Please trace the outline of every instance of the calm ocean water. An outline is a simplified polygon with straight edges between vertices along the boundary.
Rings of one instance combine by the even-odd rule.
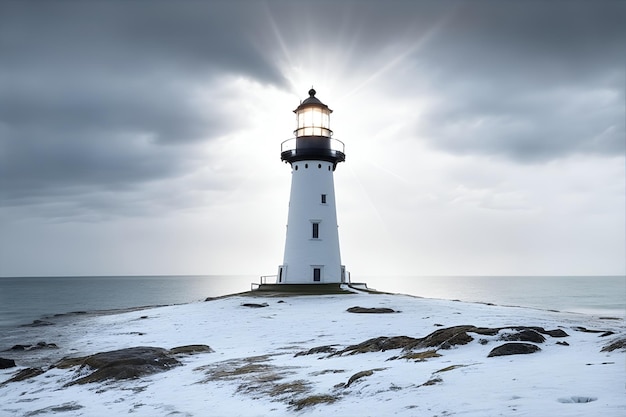
[[[0,277],[0,327],[9,327],[30,323],[45,316],[80,311],[104,310],[156,305],[184,303],[249,290],[251,282],[258,282],[258,277],[250,276],[111,276],[107,277]],[[359,280],[378,290],[402,293],[432,298],[454,299],[470,301],[624,317],[626,310],[626,276],[578,277],[473,277],[365,277]]]

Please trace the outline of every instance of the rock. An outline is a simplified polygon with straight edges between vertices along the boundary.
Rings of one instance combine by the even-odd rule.
[[[58,349],[58,346],[54,343],[49,343],[41,341],[42,342],[38,342],[32,349],[42,349],[46,348],[51,349]]]
[[[612,343],[606,346],[601,349],[601,352],[611,352],[618,349],[622,350],[626,350],[626,338],[622,338],[612,342]]]
[[[487,357],[505,356],[507,355],[528,354],[533,353],[541,350],[538,346],[528,343],[506,343],[491,350]]]
[[[58,347],[56,344],[52,343],[48,343],[41,341],[34,345],[30,344],[27,345],[23,344],[18,344],[13,346],[7,350],[20,351],[43,349],[49,348],[50,349],[57,349]]]
[[[598,330],[588,329],[584,327],[580,326],[576,327],[574,327],[574,330],[587,333],[603,333],[606,331],[602,330]]]
[[[87,368],[95,369],[95,371],[87,375],[69,383],[66,386],[96,382],[112,379],[131,379],[146,375],[164,371],[181,364],[178,360],[170,356],[170,351],[162,348],[154,347],[133,347],[129,348],[95,354],[83,358],[65,359],[54,365],[59,368],[69,367],[73,365],[80,365],[80,369]]]
[[[266,303],[259,304],[257,303],[244,303],[240,305],[242,306],[252,308],[260,308],[267,307],[270,306]]]
[[[36,319],[38,320],[35,320],[30,324],[23,325],[22,327],[40,327],[54,325],[54,323],[48,321],[42,320]]]
[[[369,308],[357,306],[353,307],[347,308],[347,312],[354,313],[372,313],[377,314],[390,313],[394,313],[398,312],[390,308]]]
[[[422,339],[414,346],[408,348],[419,347],[439,347],[443,349],[448,349],[456,345],[463,345],[470,342],[474,339],[466,333],[469,331],[477,330],[476,326],[463,325],[436,330]]]
[[[32,346],[33,345],[24,345],[18,344],[13,346],[7,350],[20,351],[26,350]]]
[[[398,357],[394,357],[393,359],[401,359],[412,360],[416,362],[424,362],[428,359],[432,358],[441,357],[442,355],[438,353],[434,350],[427,350],[429,351],[415,352],[408,352]]]
[[[187,354],[189,355],[199,353],[211,353],[215,351],[206,345],[187,345],[173,348],[169,350],[169,353],[174,355],[181,354]]]
[[[16,366],[15,362],[13,359],[9,359],[1,358],[0,356],[0,369],[6,369],[11,368]]]
[[[408,346],[412,346],[422,339],[417,339],[406,336],[396,336],[394,337],[380,337],[367,340],[359,344],[350,346],[341,351],[336,353],[336,355],[341,355],[345,353],[352,354],[383,351],[394,349],[405,348]]]
[[[18,382],[43,374],[45,371],[41,368],[27,368],[18,372],[11,378],[3,382],[0,386],[12,382]]]
[[[516,333],[505,335],[502,338],[502,340],[511,341],[517,341],[539,343],[543,343],[546,339],[541,334],[534,330],[530,329],[525,329]]]
[[[351,376],[346,384],[345,384],[344,388],[348,388],[351,384],[360,379],[367,376],[371,376],[372,375],[374,371],[372,370],[368,370],[364,371],[361,371]]]
[[[343,388],[347,388],[356,381],[367,376],[371,376],[374,372],[379,371],[386,369],[387,368],[374,368],[376,369],[372,369],[358,372],[351,376],[348,381],[343,387]]]
[[[546,331],[540,327],[528,327],[524,326],[493,328],[478,327],[470,325],[460,325],[447,328],[439,329],[422,338],[415,338],[406,336],[380,337],[369,339],[359,344],[350,346],[331,355],[353,354],[382,351],[401,348],[407,351],[426,348],[449,349],[455,346],[468,344],[475,339],[467,333],[475,333],[480,335],[495,336],[502,330],[514,330],[518,332],[504,337],[503,340],[542,343],[546,340],[541,334],[545,334],[555,337],[568,337],[567,333],[560,329]],[[485,339],[481,339],[480,343],[485,344],[489,342]]]
[[[566,332],[561,329],[549,330],[544,330],[540,327],[541,330],[534,329],[536,330],[543,334],[546,334],[552,337],[556,338],[569,337],[569,336]]]
[[[326,353],[331,353],[331,354],[336,352],[336,348],[330,345],[325,345],[327,346],[321,346],[312,348],[307,351],[302,351],[295,354],[294,357],[309,355],[313,354]]]

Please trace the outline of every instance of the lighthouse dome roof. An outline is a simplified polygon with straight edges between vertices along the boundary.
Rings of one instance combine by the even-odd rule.
[[[329,110],[329,113],[333,111],[329,109],[327,105],[323,103],[316,97],[315,98],[316,90],[312,88],[311,88],[308,93],[309,93],[309,97],[303,101],[301,103],[298,107],[294,112],[295,112],[305,107],[317,106],[322,107],[323,107]]]

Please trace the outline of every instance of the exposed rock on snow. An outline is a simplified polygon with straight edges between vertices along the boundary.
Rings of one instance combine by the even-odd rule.
[[[504,335],[501,340],[510,341],[517,341],[539,343],[543,343],[546,339],[541,334],[534,330],[530,329],[525,329],[518,332],[511,334]]]
[[[601,352],[611,352],[615,350],[626,350],[626,338],[621,338],[614,341],[601,349]]]
[[[83,358],[63,360],[55,365],[58,368],[66,368],[69,366],[75,366],[77,362],[80,362],[79,374],[83,369],[94,369],[95,371],[85,376],[70,382],[66,385],[82,384],[102,381],[110,379],[129,379],[164,371],[181,364],[178,360],[170,356],[168,350],[162,348],[152,347],[133,347],[118,350],[100,353]]]
[[[59,347],[54,343],[40,342],[39,342],[35,344],[18,344],[13,346],[9,349],[6,351],[22,351],[40,349],[55,349]]]
[[[33,323],[22,325],[22,327],[41,327],[54,325],[55,324],[49,321],[37,319],[32,322]]]
[[[536,352],[541,350],[538,346],[528,343],[506,343],[491,350],[487,357],[493,357],[511,355],[528,354]]]
[[[45,371],[41,368],[26,368],[19,371],[12,377],[4,382],[0,383],[0,386],[4,385],[8,383],[24,381],[24,380],[43,374]]]
[[[240,305],[244,307],[255,308],[262,308],[267,307],[270,305],[266,303],[243,303]]]
[[[349,387],[358,380],[365,377],[370,376],[376,371],[381,371],[385,369],[386,368],[374,368],[376,369],[372,369],[358,372],[350,377],[346,384],[345,384],[344,388],[348,388]]]
[[[202,345],[196,344],[198,345],[189,345],[176,347],[169,350],[169,354],[174,355],[182,355],[180,354],[189,355],[199,353],[212,353],[215,351],[206,345]]]
[[[11,368],[16,366],[15,361],[12,359],[10,359],[0,358],[0,369],[4,369]]]
[[[213,351],[208,345],[188,345],[174,348],[170,350],[156,347],[134,347],[99,353],[85,357],[63,359],[52,366],[63,369],[78,367],[77,374],[81,375],[83,370],[95,370],[85,376],[81,377],[66,384],[68,386],[102,381],[110,379],[131,379],[168,370],[172,367],[182,365],[173,355],[185,355],[199,353],[208,353]]]
[[[351,355],[361,353],[376,352],[404,348],[411,346],[418,342],[421,339],[418,339],[406,336],[380,337],[369,339],[356,345],[351,345],[336,353],[336,355],[340,355],[347,354]]]
[[[356,307],[351,307],[347,309],[348,312],[353,313],[368,313],[377,314],[392,313],[396,313],[397,311],[393,309],[389,308],[380,307],[376,308],[369,308],[365,307],[355,306]]]
[[[306,351],[302,351],[295,354],[294,357],[316,354],[325,353],[329,353],[331,354],[336,352],[338,350],[333,346],[328,345],[330,346],[321,346],[312,348]]]

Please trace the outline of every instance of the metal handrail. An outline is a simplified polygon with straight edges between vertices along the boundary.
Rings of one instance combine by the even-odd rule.
[[[345,153],[345,144],[340,140],[334,138],[330,138],[324,137],[325,140],[329,140],[331,150],[340,152]],[[286,140],[281,143],[281,153],[284,152],[297,149],[297,138],[291,138]]]
[[[267,284],[267,279],[270,278],[274,278],[274,281],[276,281],[277,275],[265,275],[260,277],[260,284]]]

